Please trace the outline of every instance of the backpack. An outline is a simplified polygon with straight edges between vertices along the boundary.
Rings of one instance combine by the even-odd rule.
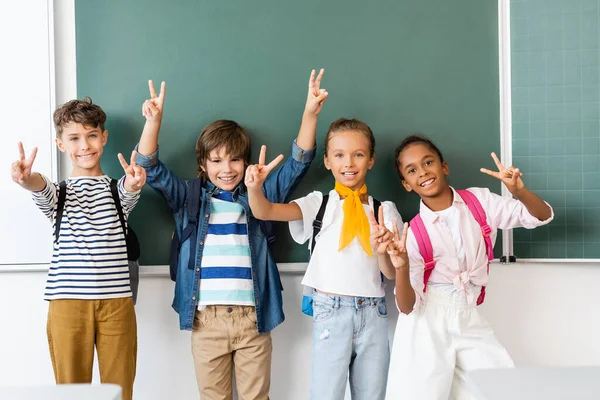
[[[327,195],[323,195],[322,202],[313,223],[313,232],[311,240],[310,255],[313,254],[316,243],[316,237],[320,231],[322,226],[322,222],[329,196],[328,193]],[[305,288],[309,290],[304,290],[302,301],[302,312],[308,316],[313,316],[313,305],[312,288]],[[379,209],[381,205],[380,201],[374,198],[373,199],[374,213],[376,220],[378,217]],[[382,276],[382,282],[383,280],[383,274]]]
[[[110,187],[112,197],[115,203],[119,218],[126,242],[130,279],[130,286],[132,293],[133,304],[136,305],[139,283],[139,268],[140,244],[137,236],[131,226],[127,227],[118,191],[118,181],[111,178]],[[61,223],[63,214],[66,197],[66,192],[67,186],[66,181],[61,181],[59,184],[56,221],[54,235],[56,244],[58,243]]]
[[[418,214],[411,220],[410,224],[419,248],[419,251],[425,263],[424,272],[424,285],[423,292],[425,293],[427,288],[427,284],[435,266],[435,262],[433,256],[433,251],[430,238],[420,215]],[[487,272],[489,274],[490,261],[494,259],[493,248],[492,242],[490,236],[492,230],[487,223],[486,214],[479,201],[474,194],[467,190],[458,190],[456,191],[465,202],[472,215],[480,226],[486,245],[486,252],[488,257]],[[478,306],[484,302],[486,291],[486,287],[482,286],[481,291],[476,303]]]
[[[190,255],[188,263],[188,269],[194,269],[194,265],[197,242],[197,229],[199,213],[201,206],[201,196],[202,178],[197,178],[188,182],[187,202],[188,224],[183,230],[180,237],[176,229],[173,233],[171,244],[169,268],[171,281],[176,281],[178,264],[179,264],[179,257],[182,244],[190,237]]]

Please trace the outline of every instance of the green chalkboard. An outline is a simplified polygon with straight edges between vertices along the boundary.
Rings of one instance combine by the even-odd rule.
[[[327,68],[322,86],[331,93],[318,122],[318,156],[292,197],[300,197],[313,190],[330,190],[334,180],[322,165],[323,138],[329,124],[339,117],[357,117],[368,123],[375,132],[377,161],[367,180],[370,193],[380,200],[394,200],[406,220],[418,210],[418,196],[405,193],[394,171],[393,150],[406,134],[422,131],[432,137],[443,150],[451,169],[451,182],[455,187],[486,186],[498,192],[501,185],[478,172],[481,166],[493,166],[488,153],[500,151],[497,2],[475,0],[392,0],[372,2],[361,0],[247,1],[237,0],[217,1],[193,0],[172,2],[153,0],[104,1],[80,0],[76,1],[77,82],[79,96],[89,96],[107,112],[109,137],[103,162],[104,171],[116,177],[122,173],[116,156],[117,152],[129,153],[137,142],[145,120],[141,113],[141,104],[148,96],[146,80],[167,81],[168,92],[160,141],[160,158],[182,178],[194,178],[196,167],[194,145],[202,126],[218,118],[234,119],[250,131],[255,156],[261,144],[267,144],[271,156],[281,152],[288,154],[301,120],[310,68]],[[143,246],[142,264],[167,264],[173,222],[163,199],[147,188],[131,218]],[[307,260],[306,246],[294,244],[284,224],[280,224],[274,252],[278,262],[301,262]]]

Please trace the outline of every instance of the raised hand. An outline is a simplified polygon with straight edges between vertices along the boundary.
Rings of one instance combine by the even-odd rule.
[[[321,81],[324,74],[324,69],[321,69],[319,73],[315,78],[316,71],[313,69],[310,76],[309,81],[308,94],[305,108],[305,112],[307,112],[315,115],[319,114],[328,96],[328,92],[324,89],[320,88]]]
[[[166,95],[166,83],[163,81],[161,84],[160,93],[158,96],[155,90],[154,85],[152,80],[149,80],[148,82],[150,94],[150,99],[146,100],[143,104],[142,108],[142,112],[146,119],[150,121],[155,121],[159,122],[161,120],[165,97]]]
[[[406,246],[407,235],[408,229],[408,223],[404,223],[402,235],[400,236],[396,222],[392,220],[393,228],[394,233],[392,241],[388,245],[387,252],[393,265],[396,270],[409,267],[409,260],[407,251]]]
[[[368,216],[369,221],[371,225],[371,244],[378,254],[386,254],[388,245],[393,239],[393,233],[387,229],[384,223],[383,207],[380,207],[378,213],[378,220],[376,220],[373,211],[369,211]]]
[[[494,171],[483,168],[480,169],[481,172],[491,176],[502,181],[506,186],[510,192],[514,194],[525,187],[525,186],[521,178],[522,174],[519,169],[512,166],[506,168],[500,161],[494,152],[492,152],[491,155],[499,171]]]
[[[37,147],[34,147],[29,157],[30,158],[25,158],[25,153],[22,142],[18,142],[19,154],[19,159],[11,164],[11,173],[13,181],[21,185],[25,184],[31,176],[32,165],[33,165],[38,149]]]
[[[253,188],[262,187],[262,185],[269,173],[277,166],[284,156],[281,154],[272,161],[269,164],[265,165],[266,153],[266,145],[261,146],[258,164],[249,165],[246,171],[245,178],[245,185],[249,188]]]
[[[144,168],[137,165],[136,160],[137,152],[134,150],[131,155],[130,164],[128,164],[121,153],[118,154],[118,158],[122,167],[123,167],[126,176],[124,184],[125,189],[129,192],[137,191],[141,189],[145,184],[146,180],[146,172]]]

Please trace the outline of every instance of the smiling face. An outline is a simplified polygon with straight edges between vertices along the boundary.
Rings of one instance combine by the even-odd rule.
[[[103,131],[100,126],[96,127],[86,126],[76,122],[73,122],[62,125],[62,131],[56,141],[56,143],[60,151],[67,154],[73,165],[73,169],[72,176],[98,176],[103,175],[100,165],[100,159],[105,145],[107,141],[108,131]]]
[[[447,163],[442,161],[438,153],[426,144],[417,142],[409,145],[402,150],[398,156],[398,164],[399,172],[403,178],[402,183],[406,190],[410,192],[414,190],[423,200],[433,199],[447,193],[450,189],[446,177],[449,173],[449,169]]]
[[[357,190],[361,188],[365,182],[366,174],[369,169],[371,169],[375,161],[375,157],[371,155],[371,144],[368,138],[361,132],[354,130],[347,130],[332,133],[327,144],[327,152],[324,158],[324,162],[327,169],[332,171],[336,181],[348,187],[353,190]]]
[[[210,152],[202,168],[207,178],[217,187],[225,191],[233,191],[243,179],[246,164],[241,156],[233,156],[227,152],[225,145]]]

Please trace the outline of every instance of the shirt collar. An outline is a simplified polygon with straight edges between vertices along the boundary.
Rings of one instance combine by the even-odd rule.
[[[427,207],[421,199],[420,204],[420,209],[419,211],[423,220],[430,223],[434,223],[439,217],[439,215]],[[452,206],[459,202],[464,204],[464,200],[459,196],[453,187],[450,187],[453,193],[453,201]]]
[[[210,195],[217,194],[218,194],[223,191],[223,190],[219,188],[215,185],[209,180],[208,179],[204,179],[204,184],[203,184],[206,190]],[[244,183],[240,182],[232,192],[232,194],[235,198],[240,195],[244,195],[245,194],[247,189],[246,188]]]

